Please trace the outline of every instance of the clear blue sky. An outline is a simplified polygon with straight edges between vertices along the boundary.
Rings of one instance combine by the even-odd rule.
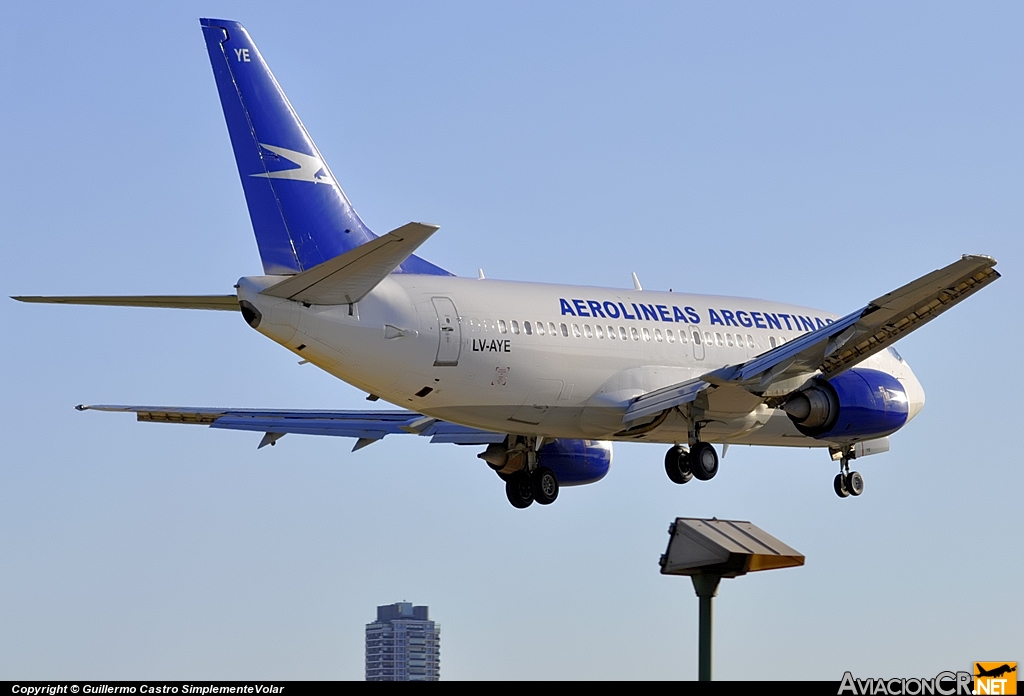
[[[927,390],[927,406],[882,455],[857,462],[867,482],[864,497],[840,501],[830,489],[836,467],[822,451],[731,448],[714,483],[673,486],[663,474],[661,446],[617,446],[612,473],[597,485],[565,490],[555,506],[518,511],[507,504],[500,482],[468,449],[394,437],[352,455],[349,440],[293,436],[257,453],[258,435],[135,423],[132,417],[72,411],[76,403],[362,408],[364,394],[297,360],[228,313],[31,306],[0,299],[0,678],[363,678],[363,627],[379,604],[405,600],[428,605],[442,625],[443,678],[695,678],[697,601],[688,580],[660,577],[656,563],[675,515],[749,519],[807,555],[806,567],[724,581],[716,604],[716,674],[723,678],[840,678],[845,669],[859,676],[929,676],[979,660],[1024,660],[1020,425],[1024,156],[1022,84],[1024,9],[1019,3],[178,3],[6,3],[0,25],[4,150],[0,179],[1,297],[18,294],[223,293],[260,266],[197,18],[235,18],[247,26],[364,220],[380,233],[414,219],[442,225],[421,254],[458,274],[627,287],[635,270],[646,287],[772,298],[843,313],[965,253],[993,254],[1005,278],[898,344]]]

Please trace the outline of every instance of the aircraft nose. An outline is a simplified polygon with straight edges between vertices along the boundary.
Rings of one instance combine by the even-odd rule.
[[[908,408],[908,421],[913,419],[923,408],[925,401],[925,393],[923,387],[908,365],[906,367],[906,374],[900,378],[906,392],[909,401]]]

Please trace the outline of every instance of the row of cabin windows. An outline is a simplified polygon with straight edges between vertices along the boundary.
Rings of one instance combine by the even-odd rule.
[[[572,337],[579,337],[604,339],[606,335],[611,340],[655,341],[673,343],[677,341],[677,334],[671,329],[665,329],[664,334],[660,328],[654,328],[653,332],[647,327],[620,327],[596,325],[592,327],[588,324],[580,325],[573,323],[571,329]],[[689,337],[686,331],[680,330],[678,334],[678,341],[682,344],[689,344],[691,337],[695,345],[705,344],[710,345],[756,349],[756,343],[751,335],[713,333],[706,331],[702,333],[694,329]],[[570,326],[565,323],[556,324],[552,322],[538,322],[523,321],[521,326],[517,320],[509,321],[499,320],[495,323],[497,331],[502,334],[548,335],[568,337],[570,333]],[[467,323],[471,330],[482,328],[485,332],[493,328],[486,320],[482,321],[467,318]],[[769,336],[770,349],[787,342],[784,337]]]

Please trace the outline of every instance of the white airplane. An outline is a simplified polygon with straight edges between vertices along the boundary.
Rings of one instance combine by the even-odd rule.
[[[916,416],[925,402],[922,386],[892,344],[998,278],[994,258],[967,255],[844,316],[765,300],[644,291],[634,274],[631,290],[460,278],[412,254],[438,227],[413,222],[378,237],[359,218],[245,29],[235,21],[202,19],[203,30],[265,273],[240,279],[231,296],[16,297],[20,301],[238,311],[251,327],[337,378],[405,410],[340,411],[262,410],[94,405],[79,410],[134,412],[139,421],[194,424],[264,433],[260,448],[290,433],[356,437],[355,451],[395,432],[429,436],[432,442],[487,446],[479,455],[505,482],[507,497],[514,507],[553,503],[561,485],[591,484],[606,475],[612,460],[611,440],[668,443],[665,468],[673,483],[713,479],[720,464],[714,443],[823,448],[840,467],[833,486],[840,497],[863,493],[863,477],[848,466],[852,459],[889,450],[888,437]]]

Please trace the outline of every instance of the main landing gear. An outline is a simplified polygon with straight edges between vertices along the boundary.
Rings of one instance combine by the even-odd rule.
[[[548,467],[539,466],[532,471],[521,470],[506,476],[506,494],[509,501],[514,507],[522,509],[528,507],[534,502],[544,505],[548,505],[554,502],[558,495],[559,485],[555,473]]]
[[[665,466],[667,475],[674,483],[685,484],[693,478],[705,481],[711,480],[717,473],[719,466],[719,460],[716,450],[710,443],[697,441],[689,451],[683,445],[677,445],[669,449],[665,457]]]
[[[845,455],[841,458],[840,471],[834,479],[834,489],[837,495],[841,498],[845,498],[851,496],[858,496],[862,494],[864,489],[864,480],[862,475],[858,471],[849,471],[849,458]]]
[[[543,505],[549,505],[557,499],[559,491],[559,482],[556,474],[551,468],[540,465],[537,454],[543,444],[543,439],[511,436],[503,443],[496,443],[489,445],[486,451],[477,456],[482,459],[492,468],[505,483],[506,496],[513,506],[521,509],[529,507],[533,502]]]

